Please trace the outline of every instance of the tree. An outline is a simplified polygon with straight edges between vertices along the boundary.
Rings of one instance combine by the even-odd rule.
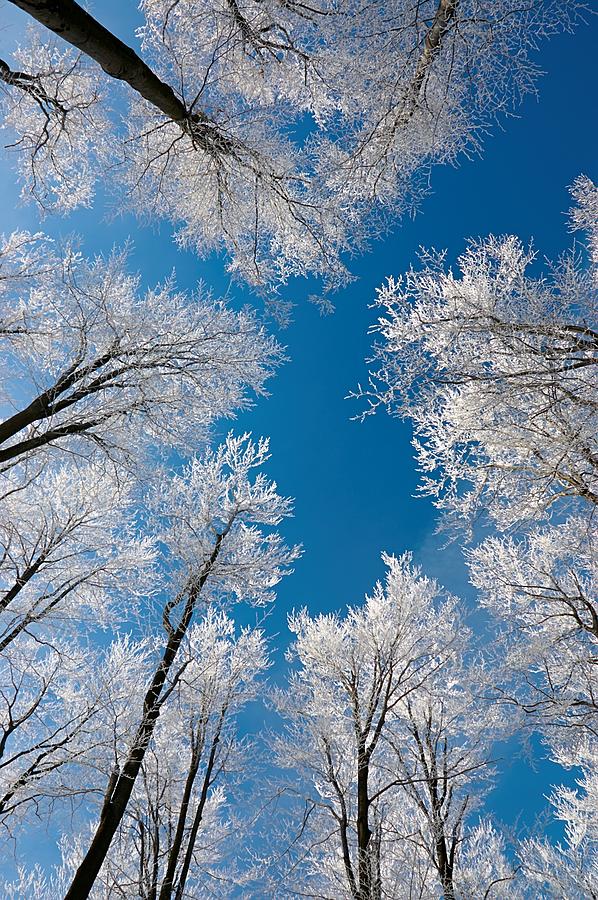
[[[1,388],[0,459],[4,472],[16,462],[23,462],[28,472],[41,453],[64,451],[89,456],[99,450],[121,464],[128,458],[137,468],[148,447],[192,453],[214,418],[228,415],[248,405],[247,388],[261,394],[265,380],[281,360],[281,350],[249,311],[233,312],[223,301],[214,301],[201,285],[193,298],[177,291],[173,279],[141,295],[137,278],[126,273],[126,254],[116,253],[109,259],[86,260],[69,244],[59,253],[46,236],[15,232],[0,246],[0,288],[3,304],[0,332],[7,372]]]
[[[70,688],[85,667],[83,656],[75,647],[63,644],[62,650],[46,649],[32,639],[19,642],[19,646],[3,653],[0,659],[1,681],[0,706],[0,822],[8,834],[14,836],[32,806],[39,815],[46,813],[48,802],[62,803],[72,796],[62,777],[64,769],[76,758],[82,737],[88,729],[97,709],[90,691],[84,702]]]
[[[248,780],[249,741],[237,738],[237,714],[259,692],[259,678],[269,666],[264,636],[257,628],[238,631],[229,616],[209,607],[189,629],[187,640],[181,650],[180,671],[167,702],[162,709],[124,817],[90,895],[94,897],[169,898],[194,897],[228,876],[221,863],[231,856],[230,842],[233,830],[238,837],[243,822],[233,809],[238,787]],[[141,711],[140,683],[150,679],[155,661],[155,640],[134,641],[117,639],[96,661],[96,666],[85,666],[91,686],[101,686],[102,703],[95,707],[91,726],[88,718],[86,741],[78,741],[78,756],[71,752],[69,776],[55,790],[57,804],[78,795],[92,801],[115,768],[125,762]],[[35,867],[24,867],[20,874],[32,896],[36,890],[45,900],[65,894],[89,839],[90,822],[73,819],[81,827],[64,835],[61,842],[62,862],[46,877]],[[2,884],[3,895],[11,896],[12,882]]]
[[[82,771],[96,768],[101,754],[102,718],[115,702],[102,677],[96,690],[92,672],[80,683],[85,632],[148,627],[156,597],[170,585],[175,592],[163,615],[168,637],[150,675],[146,710],[139,692],[142,650],[131,660],[137,674],[128,682],[129,738],[122,765],[130,764],[104,807],[113,813],[113,801],[122,803],[109,823],[118,826],[134,783],[127,780],[144,757],[158,714],[190,659],[180,665],[173,684],[163,687],[190,625],[200,592],[205,603],[226,593],[265,601],[292,551],[285,551],[276,535],[263,535],[246,520],[275,522],[286,507],[262,477],[252,486],[242,478],[267,457],[267,448],[229,439],[227,449],[192,464],[194,493],[186,499],[182,481],[155,467],[174,449],[183,454],[207,438],[211,420],[245,406],[248,386],[261,393],[263,382],[280,360],[281,352],[250,312],[236,313],[201,291],[192,299],[176,291],[172,280],[141,298],[137,280],[126,274],[123,254],[88,262],[69,245],[59,253],[43,235],[15,233],[4,242],[1,255],[2,329],[8,378],[3,386],[2,459],[2,509],[0,573],[1,639],[5,680],[1,718],[3,739],[0,817],[10,832],[34,806],[41,816],[77,797],[87,799],[105,791],[105,783],[81,778]],[[141,501],[152,474],[155,512]],[[168,560],[157,557],[157,545],[172,548]],[[163,532],[169,515],[177,520],[167,535]],[[207,534],[200,540],[201,507]],[[183,603],[184,611],[175,625],[170,624]]]
[[[536,527],[527,535],[519,537],[489,537],[468,554],[472,582],[478,589],[481,604],[491,611],[501,630],[505,651],[505,673],[497,695],[504,701],[522,707],[555,749],[562,743],[567,747],[570,760],[574,759],[577,745],[598,734],[598,685],[596,667],[598,644],[598,607],[596,601],[596,568],[598,557],[593,526],[583,516],[576,516],[558,524]]]
[[[128,808],[99,880],[107,896],[153,897],[165,900],[200,894],[203,884],[225,876],[218,868],[219,860],[228,856],[226,844],[230,839],[233,826],[238,835],[240,823],[230,822],[226,791],[234,791],[235,783],[248,777],[243,771],[248,750],[236,735],[235,718],[240,709],[257,694],[258,678],[269,665],[263,636],[258,630],[246,630],[236,637],[232,619],[208,609],[207,613],[191,627],[185,648],[186,666],[166,707],[161,715]]]
[[[26,188],[42,206],[66,210],[91,201],[97,173],[113,168],[130,204],[144,215],[166,217],[178,227],[177,240],[204,253],[225,248],[233,272],[264,288],[296,274],[316,274],[333,287],[348,278],[340,255],[359,249],[379,226],[374,213],[397,212],[423,191],[417,176],[433,162],[454,159],[461,149],[476,143],[477,129],[515,96],[533,89],[535,70],[528,57],[538,38],[570,25],[583,5],[570,0],[535,1],[523,10],[515,0],[488,3],[481,0],[427,0],[414,6],[402,0],[365,5],[357,0],[344,0],[339,4],[241,0],[221,0],[217,3],[147,1],[140,5],[145,19],[140,33],[143,59],[72,0],[10,0],[47,29],[16,53],[16,66],[0,62],[7,118]],[[49,30],[80,51],[58,49],[46,39]],[[115,82],[127,84],[126,97],[117,92]],[[109,108],[125,109],[121,122]]]
[[[534,258],[516,238],[490,239],[471,246],[459,262],[461,277],[443,271],[443,256],[425,260],[425,268],[398,280],[389,279],[378,295],[385,314],[376,327],[385,341],[375,349],[378,369],[373,378],[371,408],[383,403],[415,423],[417,453],[424,476],[423,489],[448,516],[448,524],[471,526],[480,517],[499,529],[466,553],[473,583],[498,623],[503,668],[495,683],[497,701],[520,708],[527,716],[527,724],[541,733],[553,760],[565,768],[582,770],[576,788],[556,787],[551,800],[556,817],[565,823],[565,842],[556,846],[543,839],[524,840],[520,850],[523,877],[534,892],[541,887],[555,896],[596,896],[595,827],[591,812],[595,805],[598,718],[596,668],[597,640],[595,508],[598,496],[596,435],[598,338],[596,319],[598,190],[583,176],[574,184],[573,228],[584,228],[589,238],[589,266],[575,250],[553,267],[551,278],[531,278],[525,271]]]
[[[16,811],[49,809],[48,793],[58,807],[57,777],[68,774],[84,750],[86,729],[97,724],[103,693],[83,692],[66,688],[77,677],[68,659],[81,659],[83,642],[100,629],[134,628],[147,619],[159,584],[155,528],[138,508],[151,467],[174,450],[184,454],[206,439],[211,420],[247,405],[247,387],[259,392],[282,353],[250,312],[236,313],[202,291],[190,298],[176,291],[173,280],[141,297],[137,279],[126,273],[124,253],[88,262],[69,244],[60,252],[45,236],[16,232],[3,241],[0,252],[1,338],[6,366],[2,387],[0,437],[0,650],[5,678],[0,723],[3,730],[1,822],[12,831]],[[74,795],[63,781],[64,799]]]
[[[573,189],[579,204],[573,214],[573,226],[586,228],[590,241],[589,267],[574,253],[565,256],[550,278],[532,278],[525,272],[533,257],[516,238],[491,239],[470,247],[460,261],[461,277],[441,271],[442,257],[397,281],[390,279],[378,296],[387,314],[376,327],[386,341],[377,348],[379,390],[371,404],[382,402],[414,421],[418,456],[424,475],[423,489],[451,519],[468,525],[484,514],[500,529],[525,533],[490,537],[468,555],[473,581],[480,591],[483,604],[491,608],[502,624],[508,646],[506,680],[517,671],[526,681],[518,700],[547,727],[595,729],[596,700],[595,661],[598,624],[595,590],[596,547],[594,518],[598,495],[597,394],[598,333],[596,327],[596,189],[588,179],[580,178]]]
[[[236,596],[265,602],[294,551],[286,551],[275,534],[263,535],[252,521],[275,523],[287,507],[261,475],[250,485],[249,471],[267,458],[267,446],[230,438],[225,448],[191,464],[189,479],[171,477],[172,450],[184,455],[207,439],[212,420],[248,405],[248,388],[262,393],[265,380],[281,359],[281,350],[249,311],[237,313],[201,290],[193,298],[176,291],[173,280],[141,296],[137,279],[126,274],[124,254],[88,262],[70,245],[58,251],[45,236],[15,233],[3,242],[0,261],[3,308],[0,332],[8,365],[2,389],[1,460],[0,642],[3,655],[1,820],[12,834],[34,807],[41,816],[104,793],[105,783],[88,775],[97,769],[110,731],[104,717],[118,705],[105,668],[108,656],[89,666],[85,687],[81,687],[83,648],[101,627],[113,633],[151,627],[157,597],[173,589],[164,611],[165,640],[147,663],[148,650],[127,645],[136,674],[128,682],[128,731],[120,736],[126,773],[106,799],[102,835],[106,836],[106,809],[111,813],[110,827],[118,827],[142,760],[152,737],[156,719],[190,660],[170,672],[191,624],[200,593],[202,604]],[[138,690],[143,665],[150,665],[145,710]],[[154,496],[154,507],[143,500],[146,490]],[[110,653],[122,655],[118,637]],[[112,731],[123,724],[120,712]]]
[[[288,690],[278,695],[277,705],[287,721],[286,733],[277,744],[280,765],[295,766],[304,777],[306,810],[287,881],[293,893],[294,868],[301,879],[299,892],[319,897],[351,897],[355,900],[372,900],[401,896],[460,896],[462,844],[470,838],[464,821],[476,787],[487,777],[488,748],[501,729],[501,719],[477,701],[473,685],[479,683],[484,669],[468,670],[465,660],[469,635],[462,622],[462,612],[454,598],[443,598],[437,583],[422,576],[406,557],[383,557],[389,568],[385,585],[378,584],[363,607],[350,607],[345,618],[334,615],[311,617],[304,611],[290,618],[290,627],[297,637],[292,651],[299,664]],[[487,866],[484,888],[513,876],[500,853],[492,866]]]
[[[165,589],[161,620],[164,634],[156,649],[156,655],[144,688],[140,715],[111,771],[94,833],[66,894],[67,898],[88,896],[105,861],[112,841],[124,818],[163,709],[184,676],[193,658],[192,654],[182,652],[189,639],[191,626],[198,611],[207,604],[223,603],[232,599],[263,603],[273,599],[273,589],[298,554],[298,550],[286,548],[277,532],[265,532],[259,526],[276,526],[289,511],[290,503],[277,494],[275,486],[260,472],[251,480],[253,470],[262,466],[268,455],[267,441],[252,444],[246,435],[239,438],[229,437],[220,448],[192,461],[184,475],[169,479],[159,478],[156,487],[155,513],[161,544],[164,548],[163,572]]]
[[[0,252],[0,293],[3,302],[0,336],[7,368],[1,387],[0,462],[0,648],[4,648],[22,632],[35,633],[50,641],[62,621],[71,625],[86,615],[89,627],[105,624],[123,593],[131,616],[138,587],[135,573],[143,573],[152,562],[151,537],[140,532],[136,507],[144,470],[173,450],[186,454],[207,438],[210,421],[248,405],[247,387],[262,393],[263,383],[282,357],[280,349],[248,311],[237,313],[202,292],[191,298],[176,291],[172,280],[140,297],[137,279],[126,274],[124,254],[89,262],[68,244],[60,254],[45,236],[16,232],[3,242]]]
[[[571,191],[576,203],[575,207],[570,211],[572,226],[574,230],[584,231],[588,234],[592,265],[595,269],[595,278],[598,278],[598,187],[586,176],[579,176],[574,183]]]
[[[376,349],[372,409],[381,403],[414,422],[417,459],[424,474],[422,489],[452,521],[468,524],[486,514],[501,529],[529,524],[549,517],[556,506],[561,516],[587,505],[593,510],[598,498],[596,441],[598,334],[596,327],[596,291],[592,271],[584,268],[575,253],[565,257],[550,278],[532,278],[526,271],[534,257],[514,236],[472,244],[459,261],[461,277],[443,271],[444,257],[426,257],[423,271],[410,271],[405,278],[391,279],[379,290],[378,301],[384,313],[375,329],[384,339]]]
[[[140,674],[147,665],[148,646],[125,637],[116,639],[105,649],[64,635],[51,646],[37,637],[20,638],[4,652],[0,660],[2,679],[0,719],[0,821],[7,834],[16,839],[19,830],[31,824],[32,816],[46,822],[53,814],[73,816],[78,806],[101,793],[103,772],[135,723],[141,707],[138,687]]]

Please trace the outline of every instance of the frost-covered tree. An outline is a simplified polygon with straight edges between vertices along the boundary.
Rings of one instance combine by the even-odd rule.
[[[539,888],[556,897],[598,897],[596,794],[598,783],[598,682],[596,670],[598,638],[597,550],[593,517],[578,515],[567,518],[564,522],[536,527],[523,537],[489,537],[469,554],[473,583],[479,588],[481,601],[493,613],[499,626],[504,654],[504,674],[495,684],[497,701],[524,711],[531,726],[541,733],[553,761],[576,774],[576,786],[564,785],[555,788],[550,798],[555,818],[564,824],[565,838],[556,844],[540,838],[525,841],[520,849],[522,876],[532,897]]]
[[[468,554],[472,581],[478,589],[481,603],[492,612],[501,629],[505,650],[505,672],[498,694],[504,701],[522,707],[554,747],[562,742],[567,746],[570,760],[574,758],[576,745],[598,734],[598,674],[595,667],[598,654],[598,552],[593,523],[577,515],[561,523],[536,528],[523,537],[489,537]]]
[[[151,540],[140,533],[134,508],[139,499],[139,482],[151,458],[154,462],[174,450],[186,455],[207,438],[209,425],[217,416],[230,415],[249,404],[248,391],[261,392],[265,380],[280,360],[281,351],[250,312],[236,312],[200,291],[194,298],[177,291],[172,281],[141,295],[137,278],[127,275],[124,255],[87,261],[69,245],[60,253],[46,236],[16,232],[3,241],[0,250],[0,337],[4,366],[0,389],[0,605],[0,648],[43,622],[45,640],[51,639],[47,625],[68,622],[71,628],[84,614],[96,625],[106,625],[111,603],[125,587],[130,614],[136,594],[135,572],[141,573],[152,560]]]
[[[126,272],[126,254],[117,253],[108,259],[86,260],[69,244],[60,252],[47,237],[16,231],[0,244],[0,335],[4,364],[0,398],[0,464],[4,470],[14,462],[42,465],[36,454],[62,451],[87,456],[99,449],[119,461],[133,458],[137,469],[145,450],[194,452],[214,417],[229,415],[248,404],[248,391],[262,392],[265,380],[280,360],[281,350],[249,311],[236,313],[222,301],[213,300],[201,285],[194,297],[177,290],[172,279],[142,294],[138,278]]]
[[[445,514],[445,524],[471,527],[479,517],[498,530],[467,554],[473,584],[478,588],[481,603],[494,614],[499,630],[502,669],[496,669],[496,700],[527,713],[527,722],[541,733],[553,760],[567,769],[581,768],[577,790],[562,785],[551,797],[556,817],[565,822],[565,842],[555,845],[539,839],[525,842],[521,851],[524,882],[559,896],[591,896],[596,894],[596,838],[591,813],[597,771],[598,685],[596,674],[598,639],[596,508],[598,497],[598,329],[597,314],[598,190],[583,176],[572,187],[577,206],[572,212],[572,225],[588,234],[589,261],[576,250],[563,257],[548,277],[533,277],[527,272],[534,256],[515,238],[490,239],[472,245],[459,261],[460,274],[444,271],[444,257],[426,258],[423,269],[389,281],[378,293],[384,312],[376,330],[383,336],[375,354],[378,367],[372,379],[372,409],[381,403],[414,422],[416,451],[424,477],[422,488]]]
[[[299,552],[285,547],[278,532],[270,530],[290,511],[289,501],[279,496],[274,485],[261,473],[253,474],[268,458],[268,442],[251,443],[246,435],[239,438],[229,437],[221,447],[193,460],[182,475],[164,479],[159,473],[151,506],[162,555],[156,566],[162,575],[163,599],[161,612],[162,638],[158,639],[145,683],[138,695],[139,713],[126,737],[124,747],[115,755],[97,822],[87,851],[83,855],[66,896],[70,898],[88,896],[126,814],[132,809],[129,805],[166,704],[172,702],[194,669],[194,653],[188,651],[193,622],[208,604],[224,604],[234,600],[262,604],[273,599],[273,589]],[[173,863],[183,865],[180,848]],[[221,685],[226,694],[226,678],[222,672]],[[167,867],[165,875],[175,876]],[[219,742],[212,743],[215,753]]]
[[[459,260],[460,275],[444,271],[444,257],[426,258],[424,268],[397,279],[390,278],[377,294],[384,313],[376,329],[382,339],[375,352],[373,408],[380,402],[414,422],[416,454],[423,474],[422,489],[452,521],[470,524],[477,516],[489,514],[499,529],[547,518],[553,510],[577,509],[580,502],[595,506],[598,498],[597,470],[598,336],[596,321],[596,290],[593,275],[574,254],[566,256],[550,277],[532,277],[527,271],[534,257],[514,236],[474,243]]]
[[[442,271],[442,257],[398,280],[390,279],[378,294],[386,314],[377,327],[384,339],[377,349],[379,391],[372,404],[383,402],[415,423],[415,444],[424,479],[423,489],[449,517],[449,522],[470,525],[476,517],[487,516],[500,530],[527,530],[527,536],[491,536],[469,556],[474,580],[484,602],[506,627],[510,670],[524,673],[527,686],[520,700],[527,709],[561,725],[595,725],[596,699],[595,660],[597,639],[595,513],[598,496],[598,334],[595,273],[596,231],[596,189],[588,179],[580,178],[573,189],[578,205],[573,214],[573,227],[583,227],[589,235],[590,263],[586,266],[576,253],[565,256],[549,278],[532,278],[526,271],[533,258],[515,238],[491,239],[472,246],[459,261],[460,275]]]
[[[25,189],[41,207],[51,204],[66,213],[82,205],[89,205],[93,196],[93,185],[99,170],[110,163],[110,122],[102,106],[103,93],[100,73],[81,66],[80,58],[68,50],[45,44],[33,33],[29,45],[14,50],[14,69],[0,59],[0,79],[3,83],[4,128],[14,137],[8,147],[19,152],[19,166]]]
[[[500,717],[479,702],[474,689],[484,677],[482,666],[471,670],[465,660],[469,635],[457,600],[443,596],[437,584],[411,565],[409,557],[384,557],[389,569],[384,586],[380,583],[362,607],[350,607],[344,619],[332,614],[312,618],[304,611],[290,618],[290,626],[296,637],[292,652],[298,663],[289,690],[278,695],[277,706],[287,720],[286,732],[277,744],[280,765],[293,766],[303,775],[305,812],[299,836],[294,839],[285,888],[312,896],[375,900],[394,897],[463,897],[462,887],[478,877],[477,890],[485,890],[513,876],[496,839],[484,849],[464,821],[486,776],[489,746],[502,727]],[[482,828],[489,836],[493,831],[487,823]]]
[[[98,173],[113,170],[129,204],[143,215],[166,217],[175,224],[179,241],[204,253],[223,248],[229,253],[231,270],[256,285],[285,281],[292,274],[317,274],[333,286],[347,278],[341,255],[362,246],[377,223],[372,213],[399,210],[421,191],[417,176],[434,162],[454,159],[462,148],[475,144],[479,126],[519,95],[533,88],[535,69],[530,57],[538,39],[570,25],[583,5],[572,0],[533,0],[524,7],[514,0],[435,0],[364,3],[359,0],[300,2],[225,0],[211,3],[188,0],[143,0],[140,55],[72,0],[10,0],[44,27],[14,53],[14,63],[0,61],[5,120],[26,188],[42,206],[67,210],[91,200]],[[76,49],[55,47],[55,34]]]
[[[248,741],[237,738],[236,715],[258,693],[258,680],[268,666],[264,636],[256,629],[237,630],[228,615],[209,608],[190,628],[180,654],[179,669],[157,723],[123,819],[90,896],[94,898],[180,898],[200,895],[231,874],[223,866],[239,847],[230,843],[233,833],[238,843],[243,819],[234,812],[236,788],[247,782]],[[114,641],[105,652],[97,652],[92,665],[78,658],[67,664],[73,673],[86,674],[86,688],[73,701],[96,694],[97,703],[86,711],[84,726],[76,719],[59,755],[47,738],[46,768],[56,766],[51,780],[39,760],[38,794],[32,774],[27,795],[22,784],[15,793],[22,806],[35,800],[39,813],[49,801],[64,810],[65,801],[83,797],[89,802],[101,794],[107,777],[126,761],[143,707],[143,697],[138,686],[151,678],[156,659],[155,640],[133,641],[127,638]],[[49,871],[23,865],[18,880],[1,883],[3,897],[19,890],[46,900],[64,895],[82,857],[91,827],[79,815],[71,817],[72,828],[60,840],[62,862]],[[0,821],[11,821],[3,815],[0,807]],[[32,756],[21,762],[22,770]]]
[[[73,645],[63,644],[60,650],[45,647],[30,638],[2,653],[0,663],[0,822],[4,832],[14,836],[28,814],[34,810],[39,816],[47,812],[47,802],[63,803],[71,793],[62,775],[82,747],[97,709],[93,692],[87,691],[84,701],[74,685],[85,671],[84,655]]]
[[[241,833],[239,817],[231,817],[227,795],[240,780],[246,780],[246,748],[236,735],[235,718],[239,710],[256,695],[258,678],[268,666],[264,638],[258,630],[246,630],[236,635],[232,619],[208,609],[207,614],[192,626],[183,650],[186,664],[166,707],[161,714],[125,816],[98,881],[97,896],[152,897],[167,900],[199,895],[226,875],[219,867],[220,860],[230,858],[230,842],[234,831],[237,842]]]
[[[570,211],[573,229],[587,232],[589,239],[589,245],[592,261],[595,268],[595,278],[598,282],[598,187],[586,176],[579,176],[574,183],[572,189],[572,193],[577,205]]]
[[[556,819],[564,824],[564,839],[553,845],[545,840],[528,840],[523,843],[520,852],[523,874],[530,889],[530,895],[541,889],[551,897],[590,898],[594,900],[598,897],[598,765],[598,745],[595,736],[583,743],[573,756],[569,747],[563,746],[556,759],[567,768],[577,766],[576,786],[558,786],[550,797]]]
[[[70,805],[71,821],[87,821],[76,840],[64,843],[64,865],[48,881],[42,873],[23,870],[22,877],[42,896],[57,896],[73,880],[72,895],[143,895],[159,888],[163,898],[179,896],[215,871],[227,832],[233,825],[221,784],[223,778],[239,780],[244,750],[235,737],[235,713],[255,694],[256,680],[268,665],[262,633],[251,629],[236,635],[233,623],[220,609],[237,600],[263,605],[273,599],[275,587],[299,552],[285,547],[274,528],[289,511],[289,504],[259,470],[268,457],[268,444],[230,436],[221,447],[193,459],[182,475],[156,470],[139,520],[102,551],[97,532],[105,518],[94,519],[95,492],[90,490],[86,509],[84,481],[62,507],[43,496],[53,513],[51,534],[42,519],[36,552],[41,563],[21,588],[28,600],[15,596],[6,611],[16,622],[21,605],[40,614],[26,616],[0,657],[0,825],[16,838],[33,814],[57,823]],[[104,625],[119,636],[94,642],[83,641],[77,617],[83,616],[86,628]],[[129,557],[118,566],[119,541],[130,538]],[[55,605],[51,591],[61,582],[70,589],[56,595],[63,606]],[[145,535],[137,552],[134,545],[136,530]],[[45,597],[35,584],[48,585]],[[102,870],[114,835],[115,843]],[[99,822],[94,821],[99,799]]]
[[[105,648],[80,641],[74,635],[50,645],[37,637],[22,637],[5,650],[0,658],[1,689],[0,738],[0,823],[5,833],[16,839],[36,821],[60,823],[62,816],[73,816],[82,801],[90,802],[101,793],[105,773],[113,762],[115,747],[121,745],[135,725],[141,710],[139,683],[149,663],[148,642],[136,642],[125,636],[115,639]]]
[[[156,594],[164,584],[165,570],[156,567],[156,527],[138,511],[149,460],[163,458],[174,449],[184,455],[206,440],[212,419],[247,405],[249,389],[260,392],[281,353],[250,312],[236,313],[201,290],[193,298],[176,291],[172,281],[141,296],[137,279],[127,274],[123,254],[88,262],[70,245],[61,251],[45,236],[14,232],[0,248],[0,339],[4,359],[0,406],[0,648],[3,671],[0,725],[3,731],[2,822],[12,830],[11,813],[44,804],[35,798],[51,794],[57,807],[60,793],[54,782],[78,754],[90,715],[96,723],[100,693],[76,689],[65,702],[69,677],[77,679],[67,659],[81,658],[84,635],[131,626],[137,617],[146,622]],[[236,582],[248,576],[244,559]]]

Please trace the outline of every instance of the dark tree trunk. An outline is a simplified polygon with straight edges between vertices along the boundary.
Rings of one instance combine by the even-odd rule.
[[[370,850],[369,846],[372,833],[369,824],[369,808],[370,802],[368,793],[369,771],[369,760],[364,758],[365,753],[359,753],[358,758],[357,789],[357,821],[358,865],[359,900],[372,900],[372,884],[370,860]]]
[[[81,366],[81,357],[77,358],[58,378],[52,386],[41,393],[24,408],[0,423],[0,445],[35,423],[49,419],[54,415],[77,404],[77,402],[92,394],[100,392],[106,387],[110,387],[113,374],[105,376],[96,374],[113,358],[113,348],[96,359],[86,366]],[[22,440],[0,451],[0,462],[4,462],[65,436],[82,433],[99,424],[106,415],[95,421],[77,421],[57,426],[26,440]],[[97,376],[90,384],[77,387],[77,383],[93,373]],[[76,388],[73,393],[65,395],[71,388]]]
[[[19,411],[4,421],[0,423],[0,444],[5,442],[35,422],[48,417],[51,415],[50,406],[50,391],[42,393],[36,398],[24,409]]]
[[[193,617],[194,610],[202,588],[218,556],[223,539],[228,529],[218,535],[212,554],[196,583],[189,585],[185,608],[178,626],[169,631],[169,638],[160,664],[156,670],[144,700],[143,715],[130,751],[121,771],[115,775],[109,784],[100,815],[99,823],[89,848],[81,863],[65,896],[65,900],[85,900],[88,896],[107,855],[112,840],[121,822],[125,812],[161,710],[161,696],[169,673]]]
[[[200,746],[194,745],[193,747],[190,765],[186,780],[174,837],[169,851],[167,867],[162,883],[158,900],[171,900],[175,874],[182,848],[185,828],[195,780],[198,772],[202,754]]]
[[[102,423],[100,419],[71,423],[66,425],[48,429],[46,432],[8,447],[0,451],[0,463],[9,461],[28,452],[57,441],[65,437],[84,434]]]
[[[455,900],[453,880],[453,868],[448,854],[446,841],[443,827],[439,836],[436,840],[436,856],[439,875],[443,890],[444,900]]]
[[[48,29],[96,61],[109,76],[126,82],[133,89],[172,120],[182,122],[189,118],[189,112],[170,86],[162,81],[138,55],[135,51],[110,32],[73,0],[9,0],[15,5],[27,13]]]

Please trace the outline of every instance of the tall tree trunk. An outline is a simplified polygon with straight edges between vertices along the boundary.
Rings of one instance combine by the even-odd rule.
[[[170,900],[172,892],[175,874],[183,843],[185,829],[193,788],[201,760],[202,754],[201,745],[194,744],[178,816],[176,829],[168,855],[167,867],[165,872],[160,891],[159,900]]]
[[[177,627],[171,630],[161,661],[155,672],[144,700],[143,715],[130,751],[121,771],[117,773],[108,785],[97,828],[88,850],[81,863],[65,896],[65,900],[85,900],[88,896],[107,855],[110,845],[123,817],[161,710],[161,697],[167,678],[192,619],[195,607],[201,591],[218,556],[223,539],[230,528],[232,521],[223,532],[218,534],[212,553],[199,578],[188,587],[188,595],[183,614]]]
[[[443,894],[444,900],[455,900],[453,880],[453,868],[449,856],[443,826],[440,824],[440,832],[436,839],[436,858],[439,875],[443,890]]]
[[[357,820],[358,864],[359,900],[374,900],[371,896],[371,888],[372,884],[369,846],[372,833],[369,824],[369,808],[370,802],[368,793],[369,771],[369,760],[364,752],[359,752],[358,757],[357,790]]]

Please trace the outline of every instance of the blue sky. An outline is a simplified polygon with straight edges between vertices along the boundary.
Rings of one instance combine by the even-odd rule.
[[[286,642],[286,615],[291,608],[306,605],[313,611],[339,609],[347,603],[357,603],[384,572],[379,553],[412,550],[423,568],[455,592],[469,594],[458,548],[441,549],[442,543],[434,534],[436,514],[427,500],[414,498],[417,476],[412,458],[408,426],[381,413],[360,423],[350,419],[361,410],[358,403],[343,398],[359,382],[368,379],[365,361],[372,341],[367,332],[377,314],[368,307],[385,275],[401,273],[416,261],[418,246],[446,248],[453,263],[469,237],[516,232],[525,242],[532,238],[540,256],[555,257],[571,243],[565,214],[571,204],[567,188],[580,172],[598,179],[596,152],[598,125],[593,107],[598,20],[595,16],[586,27],[543,43],[535,59],[545,73],[538,83],[538,98],[528,96],[513,118],[503,119],[485,139],[482,158],[462,159],[457,168],[434,168],[431,177],[432,192],[414,219],[405,219],[353,267],[360,279],[335,297],[336,314],[322,318],[314,306],[303,302],[314,287],[304,283],[290,285],[285,296],[297,303],[292,325],[279,335],[291,359],[270,384],[271,396],[239,420],[238,427],[271,436],[272,459],[268,468],[284,494],[296,497],[294,519],[283,528],[289,542],[301,542],[306,550],[293,576],[284,582],[267,629],[280,633],[279,644]],[[175,267],[180,287],[192,288],[199,278],[221,293],[229,283],[221,260],[203,261],[174,247],[168,227],[144,228],[127,215],[109,222],[100,205],[65,219],[47,219],[41,226],[33,207],[20,205],[10,160],[4,156],[0,170],[0,232],[18,227],[43,228],[54,235],[80,233],[86,253],[104,251],[133,237],[132,267],[141,270],[145,284],[160,280]],[[543,796],[560,772],[544,762],[533,776],[524,762],[505,766],[499,787],[492,796],[492,808],[509,823],[515,821],[524,805],[527,822],[544,804]],[[95,4],[95,15],[131,44],[137,10],[112,0]],[[0,56],[7,58],[23,17],[12,7],[0,3]],[[252,302],[251,296],[236,285],[231,290],[238,302]]]

